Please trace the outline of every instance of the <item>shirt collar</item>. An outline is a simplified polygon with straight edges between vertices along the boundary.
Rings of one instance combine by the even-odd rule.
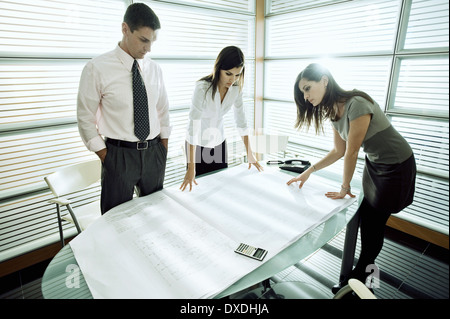
[[[133,64],[135,59],[122,49],[119,44],[121,42],[119,42],[116,48],[116,53],[118,57],[122,63],[125,67],[127,69],[131,72]],[[141,70],[143,66],[142,59],[138,59],[137,61]]]

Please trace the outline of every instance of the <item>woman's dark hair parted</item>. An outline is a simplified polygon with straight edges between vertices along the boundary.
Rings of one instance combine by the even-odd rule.
[[[334,121],[338,120],[338,103],[343,103],[353,96],[360,96],[372,103],[374,103],[373,99],[366,93],[358,90],[354,90],[348,91],[341,88],[335,80],[330,71],[321,65],[316,63],[312,63],[299,73],[294,84],[294,98],[297,109],[297,117],[295,125],[295,128],[300,129],[305,125],[308,130],[312,123],[314,124],[316,134],[323,130],[323,122],[327,119]],[[299,84],[302,79],[318,82],[326,75],[328,82],[325,94],[320,104],[315,107],[308,101],[305,100],[304,93],[299,89]]]
[[[142,27],[148,27],[155,31],[161,28],[161,25],[159,19],[155,13],[151,8],[146,5],[142,3],[134,3],[129,6],[126,11],[124,17],[124,22],[129,26],[131,33],[138,29]]]
[[[228,70],[238,67],[236,68],[243,67],[241,74],[238,80],[236,85],[242,90],[244,83],[245,60],[244,55],[241,49],[235,46],[228,46],[221,50],[215,61],[213,72],[211,74],[200,79],[200,81],[204,81],[211,82],[211,84],[207,91],[212,88],[212,92],[213,100],[217,90],[220,77],[220,70]]]

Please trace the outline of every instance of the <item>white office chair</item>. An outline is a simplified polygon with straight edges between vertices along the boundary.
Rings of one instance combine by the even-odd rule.
[[[252,151],[258,154],[266,154],[283,152],[283,157],[284,157],[288,142],[288,136],[278,135],[269,135],[263,134],[265,135],[250,135],[249,140]]]
[[[61,242],[64,247],[64,236],[62,228],[62,220],[73,223],[79,233],[84,230],[97,218],[101,216],[100,205],[99,199],[88,204],[80,206],[74,209],[70,206],[71,202],[62,196],[82,190],[98,182],[101,177],[101,163],[99,159],[89,161],[65,167],[56,171],[50,175],[44,178],[55,198],[49,201],[56,204],[57,216]],[[68,213],[61,215],[60,206],[66,206]]]
[[[333,298],[334,299],[341,299],[346,295],[352,292],[356,292],[354,293],[361,299],[377,299],[374,294],[370,291],[366,285],[360,281],[352,278],[353,279],[349,279],[348,284],[339,290]]]

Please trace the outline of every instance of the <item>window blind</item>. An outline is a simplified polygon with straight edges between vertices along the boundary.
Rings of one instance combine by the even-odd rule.
[[[348,90],[357,89],[367,92],[380,106],[384,111],[386,102],[390,73],[390,68],[392,61],[392,57],[354,57],[356,58],[303,59],[273,60],[269,60],[265,62],[264,98],[285,101],[294,101],[293,93],[295,80],[299,73],[310,63],[317,62],[327,67],[330,71],[335,79],[341,87]]]
[[[282,13],[287,11],[300,10],[316,7],[318,7],[330,4],[334,4],[340,0],[318,0],[313,1],[307,0],[273,0],[271,1],[266,1],[266,13],[269,14],[271,13],[276,14]],[[346,0],[341,0],[341,1],[348,1]]]
[[[407,113],[411,114],[441,116],[449,118],[449,56],[448,55],[442,55],[407,57],[400,57],[397,61],[398,75],[394,85],[395,92],[392,95],[389,105],[389,111]]]
[[[195,82],[199,80],[202,77],[212,72],[212,68],[214,64],[214,60],[194,60],[190,61],[182,60],[174,60],[154,59],[160,66],[163,72],[164,80],[168,96],[170,109],[174,110],[182,108],[185,109],[190,107],[192,95],[195,87]]]
[[[270,16],[266,17],[266,58],[296,57],[305,56],[313,57],[342,54],[360,54],[389,52],[393,50],[401,2],[389,0],[371,1],[362,0],[342,3],[337,5],[320,7],[307,10],[300,10],[295,12]]]
[[[389,116],[392,124],[408,142],[412,148],[416,158],[416,163],[418,167],[419,171],[435,176],[448,179],[449,177],[449,122],[445,120],[440,120],[423,118],[419,118],[395,116]]]
[[[448,179],[435,178],[419,173],[416,179],[416,188],[413,203],[398,214],[396,216],[413,223],[418,224],[438,232],[448,235],[449,233],[449,218],[448,214],[449,210],[449,184]]]
[[[156,1],[145,1],[155,12],[158,16],[161,22],[161,28],[158,32],[158,39],[153,46],[151,55],[155,58],[173,58],[184,59],[188,58],[201,59],[215,59],[222,48],[226,46],[233,45],[240,47],[247,59],[254,59],[254,15],[231,13],[226,11],[206,9],[175,4],[176,3],[164,3]]]
[[[76,119],[76,101],[79,79],[82,69],[87,61],[83,60],[57,59],[22,59],[0,58],[0,63],[2,67],[0,71],[0,131],[15,130],[70,122],[74,123]]]
[[[121,24],[126,7],[128,1],[122,0],[111,1],[105,0],[62,0],[58,1],[36,0],[31,2],[24,0],[0,1],[0,9],[2,16],[0,23],[0,55],[11,57],[23,56],[30,57],[91,57],[103,53],[105,49],[113,47],[121,37]]]
[[[59,168],[68,165],[77,163],[96,158],[95,154],[88,151],[82,142],[76,125],[69,125],[62,128],[56,126],[51,128],[31,130],[12,134],[4,134],[0,135],[1,164],[0,171],[0,190],[3,199],[5,197],[15,196],[47,187],[43,178]]]
[[[155,60],[160,66],[163,72],[164,80],[168,96],[170,109],[173,110],[183,108],[190,108],[192,96],[197,81],[201,78],[213,72],[213,69],[215,60],[205,59],[207,60],[200,60],[178,59],[177,60],[155,59]],[[243,93],[243,99],[250,101],[254,99],[254,60],[250,59],[246,61],[245,68],[245,73]]]
[[[235,11],[239,12],[240,11],[246,13],[254,13],[255,9],[255,2],[247,0],[235,0],[231,1],[215,0],[179,0],[175,3],[196,6],[206,8],[217,9],[223,11],[231,11],[231,12]],[[165,1],[160,1],[163,2]],[[174,2],[176,1],[171,1]]]
[[[296,107],[294,103],[278,102],[264,102],[264,128],[268,134],[283,135],[289,135],[289,142],[300,144],[313,148],[316,148],[324,150],[331,150],[333,147],[333,134],[330,122],[324,123],[324,133],[317,135],[315,133],[314,127],[311,127],[307,132],[305,128],[298,132],[294,127],[296,116]]]
[[[446,49],[448,52],[449,42],[449,2],[444,0],[413,0],[411,5],[404,43],[403,50],[407,51],[417,49]]]

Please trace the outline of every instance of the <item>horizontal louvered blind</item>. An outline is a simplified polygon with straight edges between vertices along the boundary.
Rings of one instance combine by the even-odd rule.
[[[448,119],[449,111],[449,55],[444,56],[419,57],[411,58],[399,58],[398,65],[399,71],[397,80],[395,84],[395,93],[392,97],[389,110],[398,111],[422,115],[446,116]]]
[[[0,138],[0,190],[2,197],[6,197],[17,194],[21,194],[46,187],[44,177],[61,167],[85,161],[97,157],[94,153],[88,151],[82,142],[76,125],[70,125],[63,128],[58,127],[47,129],[28,131],[22,133],[11,135],[1,135]]]
[[[96,158],[95,154],[88,151],[80,139],[76,123],[76,98],[80,73],[88,58],[94,57],[115,47],[121,36],[120,24],[128,1],[79,1],[71,0],[49,1],[35,1],[11,0],[0,2],[1,17],[0,24],[0,228],[0,261],[31,251],[59,240],[55,206],[47,202],[52,196],[43,178],[58,168]],[[73,206],[83,205],[98,198],[99,186],[69,197],[74,200]],[[70,236],[76,233],[72,224],[64,223],[65,235]]]
[[[235,0],[231,1],[215,0],[178,0],[177,3],[182,4],[197,6],[208,8],[212,8],[221,10],[226,11],[241,11],[247,13],[254,13],[255,9],[255,2],[247,0]]]
[[[413,0],[410,11],[406,35],[403,48],[405,50],[443,48],[447,48],[448,52],[449,42],[449,2],[446,0]]]
[[[186,170],[184,147],[185,133],[188,122],[188,115],[189,109],[185,108],[181,109],[173,110],[170,113],[172,129],[171,135],[169,139],[169,144],[168,157],[166,165],[164,187],[165,187],[179,183],[184,178],[184,174]]]
[[[214,64],[214,60],[187,61],[183,60],[160,60],[156,59],[155,61],[160,65],[163,72],[164,80],[168,96],[170,109],[172,110],[180,108],[188,108],[190,107],[192,95],[195,87],[196,81],[212,72],[212,69]]]
[[[314,0],[316,1],[305,0],[273,0],[271,1],[267,1],[266,14],[274,13],[272,14],[282,13],[286,11],[299,10],[323,6],[329,4],[334,4],[340,0]],[[342,1],[348,1],[346,0],[341,0]]]
[[[434,120],[423,118],[409,118],[397,116],[390,116],[392,124],[408,142],[412,148],[416,158],[416,163],[420,171],[426,173],[448,179],[449,175],[449,124],[448,120]]]
[[[169,106],[171,110],[182,108],[190,108],[192,97],[196,83],[199,79],[213,72],[214,60],[174,60],[154,59],[160,65],[163,72],[165,84],[169,100]],[[243,98],[253,100],[254,92],[254,60],[248,60],[245,65],[245,72],[243,94]]]
[[[296,119],[296,107],[294,103],[276,102],[272,102],[266,101],[264,104],[264,128],[268,134],[283,135],[289,136],[289,142],[301,144],[309,147],[327,150],[331,150],[333,146],[333,135],[331,125],[329,122],[324,124],[324,134],[320,132],[320,135],[315,135],[314,127],[311,127],[307,132],[305,128],[300,131],[296,130],[294,126]]]
[[[323,56],[335,54],[352,54],[372,52],[384,53],[392,51],[394,47],[401,1],[387,0],[373,1],[363,0],[343,3],[338,5],[322,7],[273,16],[266,18],[266,58],[280,57]]]
[[[300,130],[295,129],[294,126],[296,119],[296,107],[294,103],[267,101],[264,104],[264,127],[267,134],[284,135],[289,136],[289,144],[293,144],[298,145],[304,148],[309,148],[328,152],[334,147],[333,142],[333,132],[331,123],[327,121],[323,124],[324,131],[316,135],[314,126],[311,126],[308,131],[305,127]],[[364,158],[362,151],[360,151],[359,157]]]
[[[121,24],[127,1],[123,0],[98,0],[94,1],[86,0],[71,0],[57,1],[39,0],[29,1],[23,0],[5,1],[1,0],[0,5],[1,16],[0,23],[0,56],[23,56],[30,57],[43,56],[47,57],[78,56],[91,56],[103,53],[107,47],[112,48],[121,38]]]
[[[76,99],[80,74],[86,60],[48,59],[43,60],[35,59],[24,60],[6,59],[0,59],[1,68],[0,72],[0,131],[6,131],[12,129],[40,126],[51,124],[76,121]]]
[[[215,59],[222,48],[226,46],[233,45],[240,47],[247,59],[254,59],[254,29],[255,19],[254,15],[246,15],[217,10],[202,9],[183,5],[168,4],[155,1],[147,1],[158,16],[161,22],[161,28],[158,32],[158,39],[152,47],[152,55],[156,58],[162,57],[167,58],[190,58]]]
[[[390,74],[391,57],[360,57],[358,58],[347,58],[325,59],[318,62],[327,67],[341,87],[348,90],[357,89],[367,92],[380,106],[384,111]],[[312,60],[296,60],[268,60],[265,64],[264,98],[288,101],[294,101],[293,93],[295,80],[297,76]]]
[[[448,140],[449,134],[448,112],[449,102],[449,65],[448,61],[449,31],[449,2],[444,0],[413,0],[407,2],[405,15],[407,18],[401,31],[399,46],[396,53],[392,84],[392,89],[388,105],[388,113],[393,125],[407,140],[413,149],[419,173],[417,176],[414,202],[397,215],[401,218],[448,235],[449,216],[448,212],[449,144]]]
[[[448,235],[449,231],[449,184],[448,179],[441,179],[435,178],[422,174],[418,174],[416,180],[416,185],[414,199],[413,203],[397,215],[399,217],[414,223]]]

